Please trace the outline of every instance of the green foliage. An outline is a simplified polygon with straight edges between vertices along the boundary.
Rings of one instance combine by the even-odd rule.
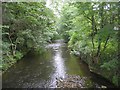
[[[118,82],[119,78],[118,75],[114,75],[112,79],[113,83],[118,86],[119,86],[119,80]]]
[[[96,66],[96,65],[100,68],[109,71],[111,71],[118,74],[117,70],[118,64],[118,60],[116,59],[117,55],[118,48],[117,37],[116,37],[118,32],[114,30],[114,26],[115,28],[118,24],[118,17],[117,13],[118,7],[119,6],[118,3],[112,3],[108,2],[100,3],[87,3],[78,2],[74,3],[70,3],[64,4],[64,5],[61,12],[59,32],[65,37],[67,37],[68,41],[69,48],[71,48],[72,52],[76,54],[83,55],[81,56],[82,58],[84,54],[86,58],[82,59],[85,61],[92,67]],[[117,78],[113,77],[113,81],[111,76],[110,80],[115,84],[117,83]],[[113,76],[115,76],[115,74],[114,75],[112,72]]]
[[[115,59],[111,60],[110,61],[105,63],[102,65],[101,64],[101,68],[104,68],[110,71],[111,70],[116,70],[118,66],[118,61]]]
[[[11,2],[9,3],[3,3],[2,6],[3,11],[2,16],[3,21],[2,30],[2,52],[3,50],[2,57],[3,55],[2,62],[3,63],[2,68],[0,64],[0,66],[3,71],[5,70],[18,60],[22,58],[25,54],[31,50],[40,53],[42,52],[44,47],[53,37],[54,33],[56,33],[54,25],[55,23],[55,18],[53,13],[50,9],[46,7],[44,2],[36,3],[38,2]]]
[[[114,30],[114,27],[117,27],[119,20],[118,14],[118,10],[119,4],[117,3],[106,2],[100,3],[94,3],[96,2],[88,3],[76,2],[72,3],[68,3],[64,4],[61,11],[60,12],[60,18],[56,18],[52,10],[51,10],[45,6],[45,2],[39,2],[41,3],[35,2],[30,3],[28,2],[12,2],[10,3],[3,3],[2,6],[2,11],[3,15],[2,18],[3,22],[2,29],[2,57],[3,55],[2,62],[3,64],[0,63],[0,69],[5,70],[18,60],[23,57],[26,53],[32,50],[36,53],[40,53],[45,50],[44,49],[45,45],[55,39],[63,37],[68,44],[68,47],[74,52],[72,53],[78,54],[83,56],[85,61],[92,67],[96,66],[100,68],[98,69],[103,69],[111,72],[112,70],[112,76],[110,79],[113,83],[117,85],[119,72],[118,71],[118,61],[116,57],[118,56],[118,47],[116,34],[117,36],[118,32],[118,31]],[[57,4],[56,2],[55,6],[55,8]]]

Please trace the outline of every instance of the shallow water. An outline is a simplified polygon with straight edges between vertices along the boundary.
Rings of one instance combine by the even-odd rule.
[[[71,75],[78,75],[81,77],[85,77],[87,78],[85,82],[86,83],[86,87],[97,87],[97,88],[103,85],[106,86],[110,87],[113,85],[104,79],[99,77],[98,76],[91,73],[90,72],[87,65],[81,61],[80,60],[79,58],[71,54],[70,53],[69,49],[68,49],[66,44],[62,41],[64,40],[56,40],[55,43],[50,44],[46,46],[46,52],[45,52],[41,55],[34,55],[34,52],[30,53],[24,57],[24,58],[14,65],[4,73],[2,77],[3,79],[3,80],[2,84],[3,88],[47,88],[55,88],[56,86],[56,79],[62,77],[60,78],[65,78],[68,74]]]

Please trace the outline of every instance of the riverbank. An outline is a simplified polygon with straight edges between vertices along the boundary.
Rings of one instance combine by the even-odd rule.
[[[85,83],[87,79],[87,77],[81,77],[77,75],[66,75],[67,77],[64,78],[58,78],[56,82],[56,86],[57,86],[57,88],[92,88],[86,85],[86,83]],[[109,88],[109,87],[103,85],[98,87],[97,88]],[[95,86],[94,88],[96,88]],[[92,87],[93,88],[93,87]]]
[[[57,88],[85,88],[86,87],[85,84],[86,77],[81,77],[77,75],[67,75],[67,77],[63,78],[56,79],[58,80],[56,82]]]
[[[106,81],[111,83],[112,86],[110,87],[117,87],[115,88],[119,87],[115,84],[117,83],[114,83],[112,77],[113,79],[113,74],[115,73],[111,72],[107,71],[109,70],[101,69],[99,64],[95,63],[93,64],[92,65],[90,61],[93,61],[91,60],[92,58],[92,57],[84,55],[81,56],[81,54],[77,52],[76,52],[72,54],[76,55],[75,56],[79,57],[81,61],[87,65],[91,73],[96,74],[98,76],[100,76],[104,78],[105,80],[106,78]]]
[[[19,59],[16,59],[12,57],[9,61],[9,63],[2,63],[2,67],[1,70],[3,74],[5,72],[10,68],[21,59],[22,59],[23,56],[20,56]]]
[[[25,57],[30,54],[32,55],[33,56],[42,55],[45,51],[45,47],[44,49],[42,48],[37,49],[39,50],[29,49],[28,51],[24,52],[16,52],[16,55],[15,56],[11,56],[7,58],[8,60],[8,62],[6,62],[2,61],[2,67],[0,68],[2,72],[3,73],[4,73],[13,66]],[[34,53],[35,54],[33,54],[33,53]],[[32,53],[32,54],[31,54],[31,53]]]

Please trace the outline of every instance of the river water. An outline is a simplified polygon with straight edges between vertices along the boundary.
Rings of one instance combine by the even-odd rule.
[[[87,78],[85,82],[87,88],[88,87],[100,87],[103,85],[109,87],[110,87],[113,85],[106,80],[96,75],[94,75],[89,71],[88,66],[77,57],[71,54],[70,53],[69,49],[67,48],[67,44],[64,43],[63,40],[56,40],[55,42],[46,46],[46,52],[45,52],[41,55],[34,55],[34,53],[32,52],[27,55],[23,58],[19,62],[15,64],[2,75],[2,87],[5,88],[55,88],[56,86],[56,79],[62,77],[60,78],[65,78],[67,74],[72,75],[78,75],[81,77],[85,77]]]

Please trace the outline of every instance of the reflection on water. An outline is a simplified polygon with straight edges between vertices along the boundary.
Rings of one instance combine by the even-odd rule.
[[[65,76],[65,70],[64,61],[61,54],[61,51],[56,51],[56,53],[54,57],[54,65],[56,69],[56,72],[55,73],[57,77],[61,77],[64,78]]]
[[[64,64],[64,58],[62,57],[62,53],[63,53],[61,49],[63,45],[66,45],[62,42],[64,41],[59,40],[55,42],[58,42],[56,43],[50,44],[46,47],[49,48],[51,48],[52,49],[54,53],[53,58],[53,63],[54,69],[55,67],[54,73],[51,78],[51,83],[50,87],[56,87],[56,79],[62,77],[60,78],[64,78],[66,74],[66,69],[65,71],[66,68]]]
[[[90,86],[94,87],[102,85],[102,83],[103,81],[105,84],[104,80],[97,80],[99,79],[94,77],[96,76],[92,76],[88,69],[87,65],[82,62],[80,62],[79,58],[75,57],[74,55],[70,54],[66,44],[62,41],[64,40],[57,40],[55,43],[47,45],[46,48],[48,50],[41,55],[37,56],[32,53],[30,53],[17,63],[8,70],[3,74],[3,84],[2,82],[3,88],[35,88],[52,87],[56,87],[56,78],[62,77],[62,78],[66,77],[66,74],[75,75],[79,75],[82,77],[87,77],[86,84],[86,86]],[[99,83],[100,81],[101,83]]]

